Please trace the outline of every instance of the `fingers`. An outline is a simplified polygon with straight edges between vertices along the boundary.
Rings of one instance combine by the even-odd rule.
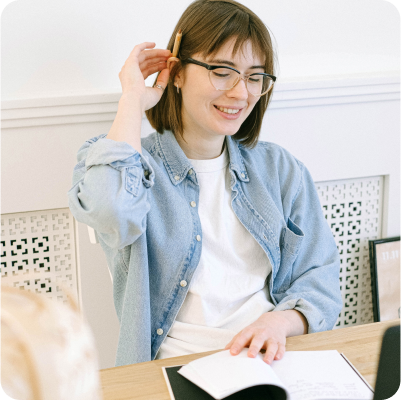
[[[157,72],[161,71],[167,67],[166,62],[171,55],[171,53],[169,50],[161,49],[156,49],[148,50],[156,45],[152,42],[145,42],[135,47],[130,56],[134,58],[138,64],[145,80],[149,76]]]
[[[268,341],[267,339],[267,346],[265,354],[262,360],[268,364],[271,364],[276,355],[277,351],[279,346],[277,342],[269,339]]]
[[[255,336],[252,340],[250,347],[249,345],[248,357],[250,357],[254,358],[262,348],[264,345],[266,341],[264,336]]]
[[[136,45],[133,50],[132,50],[128,59],[138,63],[141,69],[142,70],[148,66],[148,65],[153,64],[166,60],[171,56],[171,52],[169,50],[161,49],[156,49],[150,50],[155,46],[155,42],[144,42],[144,43]]]
[[[283,357],[286,350],[285,345],[281,343],[278,344],[278,349],[276,355],[274,359],[277,360],[281,359]]]
[[[155,43],[153,42],[145,42],[140,44],[139,44],[134,47],[130,54],[130,58],[132,56],[136,58],[138,58],[140,53],[144,50],[147,49],[153,48],[155,45]]]
[[[225,350],[229,349],[231,346],[233,342],[234,342],[238,335],[235,335],[229,343],[225,346]]]
[[[162,62],[166,63],[166,61],[167,57],[155,57],[151,59],[148,59],[139,64],[140,65],[140,69],[143,71],[152,66]]]
[[[171,56],[171,52],[169,50],[161,49],[145,50],[143,52],[142,50],[138,56],[138,59],[139,63],[143,63],[145,61],[154,59],[158,58],[167,59]]]
[[[164,69],[166,69],[167,65],[166,62],[162,62],[154,65],[149,66],[147,69],[143,70],[142,69],[142,73],[145,80],[148,76],[149,76]]]
[[[275,339],[270,338],[266,340],[264,335],[256,335],[252,337],[252,332],[246,333],[244,331],[237,335],[226,345],[225,350],[230,349],[230,353],[233,355],[239,354],[245,346],[246,347],[250,342],[249,349],[247,355],[252,358],[256,357],[256,356],[262,348],[267,348],[263,358],[263,361],[270,365],[274,360],[278,360],[283,357],[286,350],[285,344],[279,342]]]
[[[239,354],[242,350],[250,341],[252,337],[252,333],[253,332],[244,330],[237,337],[232,345],[230,349],[230,354],[235,355]]]

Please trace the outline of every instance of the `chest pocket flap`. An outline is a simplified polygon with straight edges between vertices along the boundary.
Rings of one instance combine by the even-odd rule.
[[[288,220],[288,224],[286,228],[285,228],[283,240],[284,249],[293,255],[297,255],[302,244],[303,238],[304,238],[304,234],[300,227],[293,222],[289,217]]]

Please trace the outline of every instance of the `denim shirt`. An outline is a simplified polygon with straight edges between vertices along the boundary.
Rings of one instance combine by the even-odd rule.
[[[88,140],[78,151],[78,162],[73,173],[73,185],[68,193],[70,210],[77,220],[94,228],[105,254],[113,279],[113,297],[120,324],[120,331],[116,362],[116,366],[153,360],[170,329],[184,301],[202,252],[202,230],[197,207],[192,207],[191,202],[199,203],[199,187],[196,173],[171,131],[166,130],[164,134],[154,133],[142,140],[142,155],[127,143],[110,140],[104,134]],[[303,164],[282,147],[272,143],[259,141],[253,149],[247,148],[227,135],[226,142],[230,160],[229,171],[231,178],[231,204],[236,216],[264,250],[272,265],[272,272],[265,278],[276,311],[296,309],[307,318],[309,333],[332,329],[342,307],[339,278],[340,262],[338,251],[331,231],[323,215],[317,193],[310,174]],[[181,281],[186,281],[187,285],[180,285]]]

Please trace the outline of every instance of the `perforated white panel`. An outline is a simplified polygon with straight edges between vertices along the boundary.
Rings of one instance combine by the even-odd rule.
[[[47,297],[66,302],[66,295],[57,284],[60,282],[71,289],[78,296],[78,290],[74,222],[73,218],[68,208],[11,214],[2,214],[1,219],[1,275],[2,283],[22,289],[44,294]]]
[[[368,240],[381,238],[383,176],[372,177],[338,181],[319,182],[315,183],[325,216],[333,233],[341,257],[340,283],[344,306],[336,324],[336,328],[373,322],[372,298],[369,259]]]

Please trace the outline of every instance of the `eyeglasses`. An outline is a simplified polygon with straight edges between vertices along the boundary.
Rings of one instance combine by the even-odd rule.
[[[257,97],[267,94],[272,88],[276,80],[276,77],[272,75],[264,73],[257,73],[241,76],[241,72],[231,67],[213,66],[207,64],[188,57],[184,62],[196,64],[208,69],[209,73],[209,79],[213,87],[217,90],[226,91],[231,89],[238,83],[240,79],[244,80],[248,91],[254,96]]]

